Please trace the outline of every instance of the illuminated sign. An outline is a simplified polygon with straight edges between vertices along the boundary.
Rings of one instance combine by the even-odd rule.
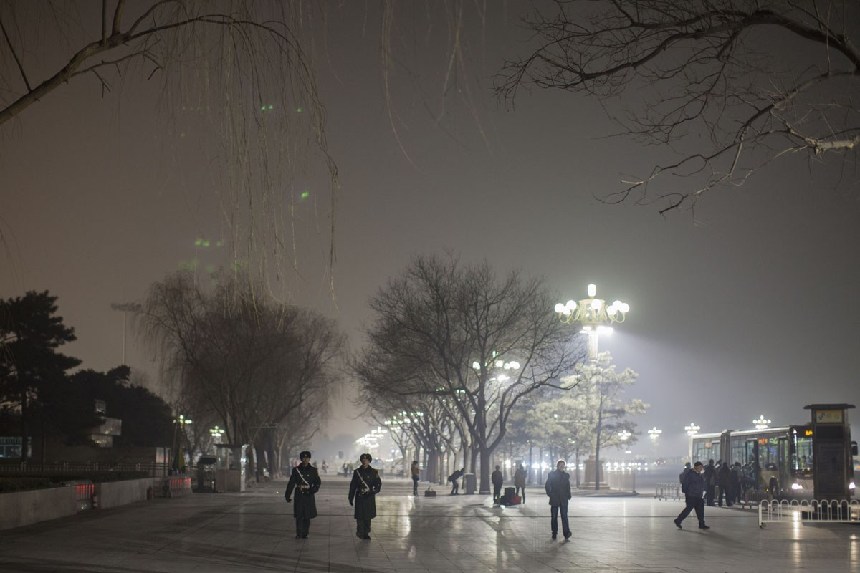
[[[813,430],[811,429],[805,429],[804,432],[804,436],[810,437],[808,436],[813,436]]]
[[[816,423],[821,424],[839,424],[843,423],[843,410],[817,410],[814,414]]]

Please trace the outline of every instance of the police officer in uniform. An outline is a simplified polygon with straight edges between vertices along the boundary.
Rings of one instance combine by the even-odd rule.
[[[290,503],[292,494],[295,490],[294,514],[296,525],[296,538],[304,539],[308,537],[310,520],[317,516],[315,501],[315,493],[319,490],[321,483],[317,468],[310,464],[311,455],[310,451],[301,451],[300,456],[300,464],[292,469],[290,477],[285,494],[286,501]]]
[[[376,515],[376,507],[375,496],[381,489],[381,480],[377,470],[370,466],[373,457],[368,453],[363,453],[360,457],[361,466],[354,470],[349,490],[348,498],[350,505],[354,505],[354,515],[357,525],[356,536],[361,539],[370,540],[371,521]]]

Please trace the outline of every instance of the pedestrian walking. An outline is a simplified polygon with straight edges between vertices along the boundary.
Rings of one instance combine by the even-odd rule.
[[[450,495],[459,495],[459,480],[464,474],[464,467],[454,472],[449,476],[448,481],[452,483],[452,489]]]
[[[568,506],[571,495],[570,478],[569,474],[565,472],[565,462],[562,460],[558,460],[556,470],[549,472],[545,487],[546,494],[549,496],[549,503],[551,507],[551,531],[553,540],[557,539],[558,529],[558,519],[560,514],[562,525],[562,531],[565,541],[568,541],[571,536],[568,518]]]
[[[376,509],[375,496],[381,489],[381,479],[377,470],[369,465],[373,459],[369,453],[363,453],[360,457],[361,465],[353,471],[348,497],[349,504],[354,507],[354,515],[357,527],[356,534],[360,539],[370,540],[371,520],[376,517]]]
[[[494,504],[498,504],[500,500],[501,495],[501,491],[503,483],[503,478],[502,473],[500,470],[500,466],[496,464],[495,470],[491,475],[491,480],[493,487],[493,498]]]
[[[682,489],[685,494],[685,499],[686,505],[684,510],[673,520],[678,529],[682,529],[682,521],[693,511],[695,511],[699,525],[699,529],[707,530],[711,528],[705,524],[704,517],[704,506],[705,484],[703,473],[705,468],[700,461],[696,461],[691,471],[687,472],[682,485]]]
[[[412,462],[410,470],[411,474],[411,478],[413,482],[413,495],[418,496],[418,485],[420,477],[420,473],[419,464],[417,460]]]
[[[522,503],[525,503],[526,499],[525,489],[526,483],[526,471],[521,462],[520,462],[515,472],[514,477],[515,494],[521,496]]]
[[[293,492],[295,492],[295,499],[293,507],[293,512],[296,524],[296,538],[304,539],[308,537],[310,524],[310,520],[317,516],[315,501],[315,494],[321,486],[321,481],[317,469],[310,464],[311,456],[311,451],[301,451],[300,456],[300,464],[292,468],[290,477],[285,493],[285,500],[290,503]]]

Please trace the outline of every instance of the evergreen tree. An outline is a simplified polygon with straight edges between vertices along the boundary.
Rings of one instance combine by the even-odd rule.
[[[30,291],[23,297],[0,300],[0,401],[7,403],[8,407],[19,414],[19,433],[22,441],[21,460],[25,462],[28,457],[27,439],[39,428],[33,428],[34,417],[41,409],[40,394],[51,385],[62,383],[66,378],[66,372],[81,363],[78,359],[64,355],[57,350],[61,346],[76,339],[73,328],[65,327],[62,317],[56,315],[58,308],[56,304],[57,297],[49,296],[48,291],[40,292]]]

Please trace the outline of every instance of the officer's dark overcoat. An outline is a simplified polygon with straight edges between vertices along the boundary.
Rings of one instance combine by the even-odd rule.
[[[320,488],[321,482],[317,468],[309,464],[306,466],[295,466],[292,470],[285,494],[285,498],[289,500],[295,489],[295,494],[293,497],[294,518],[311,519],[317,517],[317,512],[315,502],[315,494]],[[299,486],[309,485],[309,489],[303,489]]]
[[[364,520],[376,518],[376,509],[375,496],[381,489],[381,481],[378,471],[371,467],[366,468],[360,467],[354,470],[349,491],[349,501],[354,504],[354,518]]]

